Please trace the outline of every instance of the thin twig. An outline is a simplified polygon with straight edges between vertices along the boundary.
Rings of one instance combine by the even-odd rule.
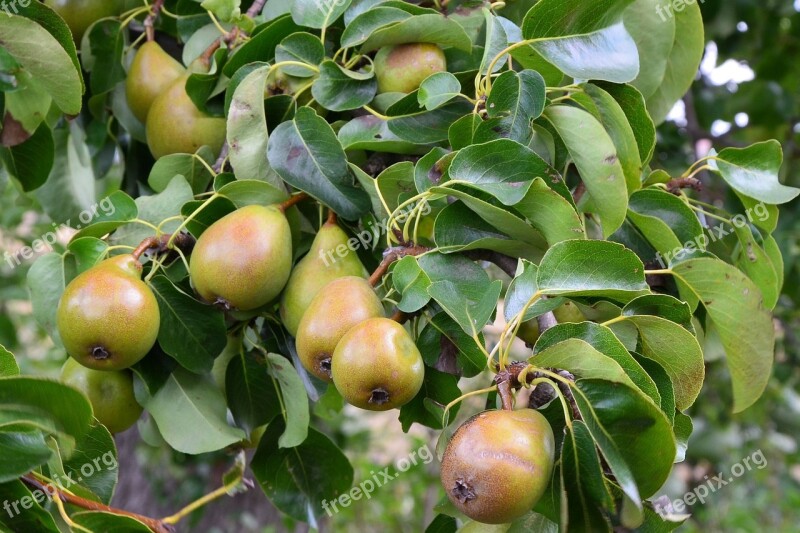
[[[310,198],[308,194],[304,192],[300,193],[292,196],[278,206],[284,212],[295,205],[301,202]]]
[[[252,18],[254,18],[259,15],[260,15],[266,3],[266,0],[255,0],[249,9],[247,10],[246,15]]]
[[[416,256],[430,251],[430,248],[422,246],[401,246],[387,249],[384,253],[384,258],[380,264],[369,278],[369,283],[374,287],[379,285],[383,277],[388,271],[389,267],[396,261],[404,257],[412,255]]]
[[[173,533],[175,529],[160,520],[144,516],[124,510],[111,507],[104,504],[79,497],[60,490],[51,484],[47,486],[31,475],[27,474],[20,478],[26,483],[42,491],[51,496],[57,496],[64,502],[92,511],[100,511],[135,519],[144,524],[155,533]]]
[[[226,140],[221,150],[218,158],[212,168],[217,174],[222,172],[229,154],[229,145]]]
[[[165,0],[154,0],[151,9],[150,13],[145,19],[144,24],[147,41],[151,42],[155,40],[155,35],[154,24],[163,6]]]

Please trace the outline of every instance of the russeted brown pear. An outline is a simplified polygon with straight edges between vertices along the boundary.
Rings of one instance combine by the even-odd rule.
[[[142,265],[131,254],[125,254],[108,259],[79,275],[67,285],[57,308],[56,323],[61,339],[68,354],[85,367],[100,370],[119,370],[127,368],[141,360],[153,346],[158,336],[160,321],[158,304],[151,290],[141,279]]]
[[[187,93],[186,84],[191,72],[187,71],[153,101],[146,118],[146,131],[147,143],[153,156],[157,159],[169,155],[178,153],[193,154],[202,146],[209,146],[213,153],[219,153],[226,138],[226,119],[219,117],[213,117],[198,109]]]
[[[60,381],[77,389],[86,395],[92,406],[95,418],[113,434],[120,433],[134,425],[141,415],[143,409],[136,401],[134,394],[132,373],[128,370],[116,371],[103,371],[93,370],[82,366],[70,357],[63,366]]]
[[[367,273],[356,252],[347,247],[348,235],[334,222],[325,222],[316,235],[309,251],[295,266],[282,296],[280,313],[283,324],[292,336],[296,336],[301,319],[313,299],[320,290],[331,281],[346,276],[355,276],[366,277]],[[342,249],[346,250],[343,255],[338,254]]]
[[[173,85],[186,71],[182,64],[174,59],[155,41],[148,41],[137,50],[126,79],[126,96],[129,107],[138,120],[145,124],[150,109],[155,99]]]
[[[533,409],[485,411],[470,418],[456,430],[444,452],[441,468],[441,481],[449,499],[457,509],[473,520],[488,524],[499,524],[512,522],[529,512],[542,496],[550,482],[555,456],[555,440],[551,426],[541,413]]]
[[[373,411],[383,411],[401,407],[415,397],[421,388],[424,377],[424,364],[421,355],[412,338],[402,325],[388,318],[374,318],[362,322],[348,331],[337,345],[332,358],[332,372],[334,384],[342,396],[354,406]]]
[[[190,276],[194,288],[203,299],[227,309],[246,311],[258,308],[274,300],[284,288],[289,277],[292,265],[292,238],[288,221],[279,207],[251,205],[232,212],[211,225],[198,239],[190,258]]]
[[[333,355],[339,341],[351,328],[368,319],[384,316],[384,310],[380,300],[367,280],[354,276],[348,276],[331,281],[320,290],[311,302],[299,324],[296,339],[296,346],[299,359],[307,370],[322,380],[331,381],[331,368]]]

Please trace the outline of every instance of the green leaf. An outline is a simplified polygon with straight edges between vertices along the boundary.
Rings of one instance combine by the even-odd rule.
[[[309,435],[309,428],[310,416],[308,400],[304,385],[299,375],[289,360],[277,354],[268,353],[269,370],[272,377],[278,381],[283,399],[285,423],[285,430],[278,440],[278,448],[293,448],[302,444]]]
[[[84,527],[91,531],[113,531],[116,533],[147,533],[153,531],[143,523],[131,517],[121,515],[102,511],[92,511],[90,512],[81,512],[71,515],[72,520],[79,525]]]
[[[90,491],[101,503],[110,504],[118,478],[119,468],[117,451],[114,439],[103,424],[95,423],[83,438],[78,441],[71,457],[62,464],[64,473],[68,474],[72,473],[71,479],[75,480],[80,486]],[[81,467],[90,463],[93,467],[92,474],[88,476],[81,472]]]
[[[574,240],[561,242],[551,247],[539,265],[538,278],[538,289],[545,295],[596,296],[627,302],[638,296],[649,293],[649,288],[645,280],[644,267],[641,261],[634,253],[623,246],[612,242]]]
[[[481,8],[485,24],[484,34],[485,32],[484,49],[478,69],[480,74],[486,75],[493,61],[507,48],[510,43],[509,37],[499,17],[496,17],[489,9]],[[508,60],[507,54],[500,56],[491,68],[493,74],[502,69]]]
[[[292,3],[291,12],[292,18],[298,25],[317,29],[326,28],[332,24],[344,13],[351,3],[351,0],[333,0],[329,1],[309,0],[296,0]]]
[[[467,52],[471,52],[472,44],[470,38],[462,27],[454,20],[439,14],[421,14],[395,23],[377,30],[372,33],[361,47],[361,53],[366,53],[386,46],[410,43],[434,43],[443,48],[452,47]]]
[[[18,514],[11,514],[7,512],[0,513],[0,524],[6,527],[8,531],[13,531],[45,533],[60,533],[55,523],[52,515],[42,508],[41,503],[47,502],[47,496],[41,491],[34,491],[38,499],[33,496],[33,494],[21,480],[14,480],[7,483],[0,484],[0,499],[9,502],[21,502],[26,497],[33,501],[31,507]]]
[[[647,315],[658,316],[676,323],[687,329],[690,333],[695,334],[694,327],[692,323],[692,310],[688,304],[671,296],[663,294],[653,294],[636,298],[627,303],[623,309],[623,315],[629,316],[638,315]]]
[[[631,127],[638,146],[638,151],[643,165],[647,165],[653,157],[656,144],[656,131],[652,119],[648,113],[644,97],[634,86],[599,82],[594,83],[612,96],[618,103],[626,116]]]
[[[52,132],[46,122],[42,123],[26,141],[10,148],[8,152],[9,156],[7,163],[9,172],[18,179],[24,192],[30,192],[42,186],[46,181],[53,167],[55,152],[55,147]]]
[[[440,72],[432,75],[425,79],[421,84],[417,95],[419,104],[429,110],[433,110],[458,97],[461,91],[461,84],[458,79],[452,74],[448,72]]]
[[[537,354],[544,351],[548,351],[558,343],[562,344],[568,340],[580,340],[588,344],[595,351],[613,360],[625,373],[636,387],[657,403],[661,400],[657,385],[625,347],[613,331],[606,327],[592,322],[566,323],[559,324],[543,332],[537,342],[535,348]],[[556,368],[562,368],[572,371],[568,366],[552,365]],[[578,366],[573,373],[583,376]],[[534,362],[538,361],[537,355],[532,358]],[[581,360],[572,363],[582,365]],[[601,378],[602,377],[598,376],[584,376]]]
[[[277,63],[288,61],[303,63],[312,67],[316,67],[322,63],[325,57],[325,52],[324,47],[319,38],[309,33],[303,32],[299,32],[288,36],[276,47],[275,54],[275,58]],[[285,65],[281,67],[282,71],[291,76],[304,77],[310,77],[314,75],[314,70],[300,65]]]
[[[486,367],[486,357],[477,345],[472,337],[464,332],[462,328],[445,313],[441,312],[433,316],[425,326],[416,342],[426,364],[431,367],[436,367],[441,358],[455,359],[456,367],[460,374],[468,378],[480,374]],[[481,333],[478,338],[483,338]]]
[[[209,170],[216,160],[216,156],[208,146],[204,146],[195,154],[174,154],[165,156],[158,159],[151,170],[148,179],[148,185],[156,192],[162,192],[176,175],[182,175],[191,186],[193,193],[200,194],[206,191],[214,177]]]
[[[643,164],[633,130],[623,109],[611,95],[595,84],[584,84],[584,93],[577,94],[572,97],[598,119],[609,135],[616,149],[625,178],[628,192],[632,193],[641,188]]]
[[[764,304],[767,309],[773,309],[777,303],[781,290],[781,279],[767,252],[757,243],[750,226],[745,226],[734,223],[733,229],[737,236],[739,244],[734,255],[735,263],[741,271],[745,272],[761,291],[764,299]]]
[[[224,185],[217,190],[218,194],[229,200],[239,208],[251,205],[268,205],[280,203],[287,199],[289,196],[284,186],[277,187],[267,182],[257,180],[243,179],[231,182]]]
[[[610,236],[621,226],[625,219],[628,202],[628,192],[623,170],[620,164],[616,149],[610,137],[601,124],[589,113],[577,108],[561,105],[547,107],[544,114],[557,131],[565,144],[593,202],[594,209],[600,216],[604,237]]]
[[[553,171],[538,155],[528,148],[514,141],[506,139],[500,139],[483,144],[469,146],[459,151],[450,166],[449,173],[452,180],[470,185],[493,195],[506,205],[513,205],[518,203],[524,198],[534,179],[538,177],[549,176]]]
[[[605,381],[584,379],[578,381],[572,389],[579,409],[589,430],[614,472],[618,474],[609,456],[621,454],[632,474],[642,498],[648,498],[661,488],[671,471],[676,449],[675,441],[669,421],[659,408],[634,389]],[[609,441],[617,447],[616,452],[607,453]],[[617,482],[624,483],[618,475]]]
[[[267,155],[271,165],[289,184],[306,192],[331,208],[343,218],[355,220],[370,209],[370,202],[367,194],[354,186],[354,178],[347,164],[347,159],[343,149],[330,125],[309,108],[304,107],[299,109],[292,121],[282,123],[272,132],[267,151]]]
[[[265,494],[278,509],[297,520],[304,521],[324,513],[323,502],[332,502],[342,494],[349,490],[353,482],[354,471],[348,460],[335,444],[325,435],[313,429],[309,429],[308,438],[300,445],[294,448],[280,448],[278,441],[285,429],[283,421],[277,418],[267,429],[251,462],[251,467],[255,477]]]
[[[48,253],[38,258],[31,267],[27,275],[27,284],[33,309],[33,315],[37,323],[45,330],[56,345],[61,345],[60,337],[56,325],[56,312],[60,298],[67,284],[75,274],[74,265],[68,257],[55,253]]]
[[[366,150],[407,155],[414,154],[423,154],[429,151],[428,147],[401,138],[390,130],[387,121],[371,115],[357,117],[346,123],[338,132],[339,139],[344,149],[349,150]]]
[[[459,150],[476,143],[476,132],[483,121],[477,114],[471,113],[453,122],[448,131],[448,138],[453,150]]]
[[[67,115],[77,115],[82,107],[83,84],[80,70],[76,67],[68,53],[51,33],[32,20],[18,16],[9,14],[0,27],[0,40],[5,48],[19,63],[23,68],[34,76],[39,84],[48,92],[57,106]]]
[[[566,370],[580,378],[600,379],[629,386],[635,388],[634,384],[621,366],[611,358],[598,351],[583,339],[571,338],[552,345],[537,353],[527,360],[540,368],[556,368]]]
[[[71,240],[68,246],[69,253],[75,258],[76,272],[81,273],[95,266],[101,259],[105,257],[108,249],[108,245],[105,241],[92,237],[82,237]]]
[[[55,381],[46,379],[17,376],[17,377],[0,378],[0,426],[9,425],[36,427],[59,438],[61,448],[67,456],[71,454],[76,441],[80,440],[88,431],[92,421],[92,409],[87,399],[77,390]]]
[[[391,117],[388,121],[388,127],[391,132],[404,140],[418,144],[428,144],[440,142],[447,139],[450,125],[457,120],[472,111],[472,105],[463,100],[455,100],[432,111],[428,111],[420,108],[416,94],[412,93],[390,106],[386,113]]]
[[[234,91],[228,108],[227,125],[227,137],[230,161],[236,173],[240,176],[267,182],[277,188],[284,186],[279,178],[271,168],[266,156],[269,138],[269,132],[267,127],[264,94],[271,67],[265,64],[250,72],[239,84]]]
[[[659,316],[635,315],[626,318],[638,328],[641,340],[642,352],[644,356],[659,363],[669,375],[674,387],[677,409],[683,411],[692,405],[701,390],[705,374],[705,370],[702,350],[695,336],[680,325]]]
[[[203,0],[201,7],[213,13],[220,20],[224,22],[230,22],[241,15],[241,0]]]
[[[658,188],[648,188],[634,193],[631,197],[629,203],[629,217],[652,245],[657,250],[663,254],[671,254],[677,248],[684,248],[685,243],[702,243],[704,231],[695,213],[678,197]]]
[[[4,459],[0,465],[0,483],[6,483],[28,473],[49,460],[53,453],[45,441],[43,434],[39,431],[14,431],[0,433],[0,453]]]
[[[19,375],[20,371],[15,358],[13,354],[2,345],[0,343],[0,377],[10,377]]]
[[[676,36],[676,22],[674,17],[669,16],[664,12],[672,7],[659,0],[637,0],[626,9],[623,15],[623,19],[626,27],[636,43],[639,52],[640,62],[640,73],[632,83],[642,94],[646,98],[652,96],[664,82],[670,56],[668,52],[672,50]]]
[[[385,7],[378,5],[358,14],[347,25],[341,37],[341,48],[348,48],[356,46],[366,41],[375,31],[406,19],[411,18],[412,15],[404,10],[392,7]]]
[[[488,322],[496,307],[503,285],[501,280],[496,280],[478,294],[467,295],[462,292],[457,284],[451,281],[446,280],[432,283],[428,289],[428,293],[442,308],[445,312],[459,324],[466,333],[472,335],[483,329]]]
[[[769,380],[774,354],[774,330],[771,315],[763,304],[763,297],[753,282],[744,274],[734,267],[714,258],[698,258],[684,261],[672,267],[673,274],[686,284],[699,298],[706,310],[709,320],[718,332],[727,356],[726,360],[732,381],[734,402],[733,410],[738,413],[753,404],[762,394]]]
[[[73,241],[81,238],[90,237],[100,238],[112,232],[118,228],[129,223],[138,217],[138,208],[136,202],[129,195],[122,191],[115,191],[101,201],[96,212],[89,225],[82,228],[72,238]]]
[[[209,377],[193,374],[181,368],[176,368],[159,390],[152,395],[143,387],[144,383],[136,379],[135,388],[137,401],[146,409],[155,422],[162,436],[173,449],[186,454],[196,455],[220,450],[247,437],[243,431],[229,426],[226,419],[226,404],[221,392]]]
[[[319,77],[315,82],[312,88],[312,96],[324,107],[332,111],[343,111],[357,109],[369,104],[374,98],[377,91],[377,80],[372,72],[366,73],[356,72],[345,69],[331,60],[326,60],[321,64]]]
[[[789,202],[800,195],[800,189],[783,185],[779,181],[779,173],[783,158],[782,149],[780,143],[776,139],[752,145],[746,148],[726,148],[718,153],[712,160],[721,175],[729,185],[741,194],[768,204],[781,204]]]
[[[226,332],[223,314],[213,307],[199,302],[179,289],[165,276],[157,275],[148,283],[158,301],[161,319],[158,341],[163,350],[189,371],[196,373],[203,373],[212,370],[214,358],[225,348]]]
[[[413,423],[418,423],[434,429],[442,429],[442,416],[445,406],[462,395],[458,385],[458,377],[448,373],[441,372],[432,368],[426,368],[423,385],[419,392],[412,400],[401,407],[399,417],[404,432],[408,432]],[[452,418],[456,415],[458,409],[452,409],[448,412]]]
[[[108,19],[103,19],[94,24],[88,33],[89,45],[89,53],[85,53],[82,57],[83,64],[91,74],[90,81],[92,95],[100,95],[112,91],[116,85],[126,79],[126,73],[123,63],[123,55],[127,44],[126,39],[127,34],[124,30],[120,20]]]
[[[258,352],[248,352],[240,348],[237,355],[232,358],[226,367],[225,378],[225,390],[228,406],[238,426],[242,428],[249,434],[255,429],[268,423],[281,412],[280,401],[278,397],[278,389],[268,373],[268,368],[263,359],[258,357]]]
[[[520,142],[525,142],[530,138],[531,122],[542,114],[546,102],[545,81],[539,73],[531,70],[524,70],[520,72],[508,71],[503,73],[493,82],[491,91],[486,102],[486,109],[489,117],[494,118],[502,117],[507,121],[510,134],[508,138]]]
[[[253,62],[267,62],[272,60],[275,56],[276,49],[282,40],[293,33],[305,31],[302,26],[295,23],[290,15],[286,13],[264,24],[260,25],[252,32],[250,40],[239,48],[230,58],[223,68],[223,74],[232,79],[238,70]],[[311,4],[313,0],[306,0],[305,5]]]
[[[531,223],[546,239],[548,244],[552,245],[566,240],[585,239],[586,235],[582,219],[571,203],[566,200],[557,192],[548,186],[544,179],[536,177],[526,195],[514,208],[527,218]],[[555,180],[554,176],[546,179]]]
[[[673,10],[675,28],[673,41],[665,69],[661,71],[659,61],[655,56],[663,57],[666,49],[662,47],[659,39],[658,49],[642,54],[642,64],[647,63],[649,59],[657,62],[652,66],[653,73],[647,75],[654,77],[654,81],[643,84],[635,83],[645,94],[648,109],[656,126],[662,123],[676,102],[684,96],[693,83],[705,50],[705,38],[700,5],[687,3],[682,11]],[[655,85],[656,76],[659,71],[663,72],[656,91],[648,95],[651,86]],[[660,19],[652,20],[648,25],[664,24],[663,32],[667,31],[669,25]],[[655,32],[647,32],[650,37],[663,30],[655,30]],[[641,27],[641,32],[647,31],[647,27]],[[642,24],[641,19],[637,19],[637,24]],[[660,37],[665,39],[666,35]]]

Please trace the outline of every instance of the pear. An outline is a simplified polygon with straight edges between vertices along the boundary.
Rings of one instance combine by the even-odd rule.
[[[118,15],[123,9],[121,0],[45,0],[45,4],[51,8],[64,19],[73,34],[73,38],[79,49],[84,32],[97,20]],[[21,5],[28,6],[30,2],[20,2]],[[8,3],[13,5],[13,1]]]
[[[60,300],[56,315],[56,324],[67,353],[84,366],[98,370],[119,370],[127,368],[138,362],[150,351],[158,336],[160,320],[158,304],[151,290],[141,279],[142,264],[130,254],[110,258],[77,276],[66,288]]]
[[[367,280],[354,276],[347,276],[330,282],[321,289],[311,302],[301,320],[297,331],[296,346],[299,359],[307,370],[324,381],[331,381],[331,359],[340,340],[350,329],[367,319],[384,316],[384,310],[380,300]]]
[[[146,119],[146,132],[147,142],[151,152],[156,159],[176,153],[194,154],[201,146],[209,146],[214,153],[219,153],[226,138],[226,119],[217,117],[213,117],[199,110],[186,92],[186,83],[192,72],[188,71],[180,77],[165,91],[156,97],[151,106]]]
[[[280,313],[283,324],[292,336],[296,336],[300,320],[316,294],[326,285],[335,279],[347,276],[357,276],[366,277],[367,273],[356,252],[347,247],[348,235],[334,222],[326,222],[320,229],[313,242],[307,255],[296,264],[282,297]],[[343,255],[339,254],[343,250]]]
[[[528,513],[544,494],[551,480],[556,448],[553,430],[546,418],[535,409],[485,411],[474,416],[462,424],[453,435],[443,454],[440,478],[448,497],[456,509],[475,521],[487,524],[508,524]]]
[[[292,242],[290,226],[283,212],[276,206],[266,206],[251,205],[232,212],[211,225],[199,238],[193,250],[190,262],[190,276],[195,289],[205,300],[230,309],[249,311],[267,304],[278,296],[288,281],[292,265]]]
[[[419,88],[422,81],[432,74],[446,70],[446,61],[444,53],[437,45],[426,43],[412,43],[384,47],[379,50],[374,59],[374,69],[378,84],[378,93],[394,92],[409,93]]]
[[[61,374],[61,381],[79,390],[89,399],[95,418],[113,434],[120,433],[132,427],[142,414],[143,409],[136,401],[134,394],[132,373],[128,370],[118,371],[101,371],[85,368],[70,357],[63,366]]]
[[[343,397],[354,406],[373,411],[383,411],[400,407],[413,399],[422,387],[424,375],[424,364],[421,355],[412,338],[402,325],[388,318],[374,318],[362,322],[348,331],[337,345],[332,358],[332,372],[334,384]]]
[[[138,120],[145,124],[150,109],[155,99],[173,85],[186,71],[183,65],[167,54],[159,44],[154,41],[150,41],[141,46],[135,55],[126,79],[126,93],[128,105]]]

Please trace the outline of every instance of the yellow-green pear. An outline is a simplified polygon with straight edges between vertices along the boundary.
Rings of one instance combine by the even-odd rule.
[[[367,273],[356,252],[348,244],[348,235],[334,222],[326,222],[320,229],[311,245],[309,252],[298,262],[293,271],[282,296],[280,313],[283,324],[292,335],[296,336],[300,320],[316,294],[327,284],[335,279],[347,276],[357,276],[366,277]]]
[[[156,159],[176,153],[194,154],[201,146],[209,146],[214,153],[219,153],[226,138],[226,119],[219,117],[212,117],[196,107],[186,91],[186,83],[191,72],[187,71],[153,101],[146,119],[146,132],[147,142],[151,152]]]
[[[183,65],[168,55],[156,41],[150,41],[142,45],[138,50],[135,55],[126,79],[126,96],[129,107],[138,120],[145,124],[150,109],[156,98],[172,86],[186,71]]]
[[[369,282],[361,277],[347,276],[330,282],[321,289],[311,302],[301,320],[297,331],[296,346],[299,359],[307,370],[322,380],[331,381],[331,359],[340,340],[351,328],[368,319],[384,316],[384,310],[380,300]]]
[[[68,284],[60,300],[56,314],[56,324],[67,353],[85,367],[100,370],[119,370],[127,368],[141,360],[153,346],[158,336],[160,321],[158,304],[151,290],[141,279],[142,265],[130,253],[108,259],[79,275]]]
[[[62,369],[61,378],[62,382],[79,390],[89,399],[95,418],[113,434],[120,433],[134,425],[141,415],[143,409],[136,401],[134,394],[132,373],[128,370],[116,371],[102,371],[89,369],[81,365],[72,358],[68,358]]]
[[[190,258],[190,276],[194,288],[203,299],[225,308],[243,311],[253,310],[267,304],[278,296],[288,281],[292,264],[292,242],[290,226],[280,207],[251,205],[232,212],[211,225],[198,239]]]
[[[84,33],[97,20],[118,15],[122,9],[122,3],[118,0],[45,0],[44,3],[51,8],[63,18],[72,32],[74,40],[79,47]],[[27,6],[30,1],[19,4]],[[6,3],[13,4],[13,0]]]
[[[434,73],[446,71],[446,60],[443,50],[436,45],[428,43],[409,43],[392,46],[386,46],[380,49],[374,58],[374,69],[378,84],[378,93],[394,92],[409,93],[419,88],[421,82]]]
[[[389,318],[374,318],[362,322],[348,331],[337,345],[332,358],[332,372],[334,384],[343,397],[351,404],[360,408],[375,411],[383,411],[400,407],[413,399],[422,387],[424,376],[424,364],[420,353],[412,338],[403,326]]]

